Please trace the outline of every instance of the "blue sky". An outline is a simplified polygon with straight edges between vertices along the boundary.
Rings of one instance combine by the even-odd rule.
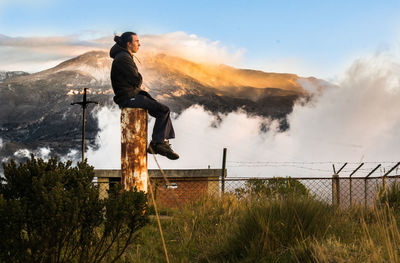
[[[305,69],[303,74],[334,74],[337,70],[356,58],[370,53],[400,45],[400,1],[293,1],[163,1],[134,1],[116,0],[112,1],[56,0],[0,0],[0,34],[12,37],[34,37],[78,35],[81,40],[110,35],[116,32],[135,31],[139,34],[162,34],[180,31],[213,41],[219,41],[221,45],[232,51],[240,49],[244,51],[240,65],[244,67],[256,68],[269,71],[292,71]]]

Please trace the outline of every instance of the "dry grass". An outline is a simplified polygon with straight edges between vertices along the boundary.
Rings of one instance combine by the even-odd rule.
[[[400,248],[399,216],[396,211],[388,206],[375,207],[371,209],[366,209],[362,207],[355,207],[345,210],[338,209],[313,199],[302,198],[253,200],[243,200],[239,201],[233,196],[228,195],[220,199],[205,199],[197,203],[178,209],[165,212],[173,217],[162,222],[164,232],[166,239],[170,262],[336,262],[400,262],[399,254]],[[161,242],[156,223],[152,222],[139,233],[139,245],[131,249],[122,262],[165,262]]]

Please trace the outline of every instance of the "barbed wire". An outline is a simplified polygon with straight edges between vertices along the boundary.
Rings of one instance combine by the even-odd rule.
[[[303,166],[295,165],[284,165],[284,167],[288,167],[304,169],[316,171],[328,172],[332,172],[332,169],[329,170],[325,169],[315,168]],[[237,166],[231,165],[226,166],[229,168],[244,167],[283,167],[280,165],[235,165]]]
[[[315,161],[311,162],[305,161],[226,161],[229,163],[236,163],[255,164],[301,164],[305,165],[310,164],[310,165],[319,164],[345,164],[343,163],[352,164],[362,164],[360,163],[369,164],[379,164],[388,163],[386,164],[393,163],[397,163],[400,161],[377,161],[371,162],[373,161],[367,162],[356,162],[336,161]]]
[[[275,169],[299,169],[316,172],[334,174],[333,167],[328,168],[321,167],[322,165],[333,164],[330,162],[298,162],[294,161],[278,162],[256,162],[236,161],[228,162],[227,168],[231,168],[235,169],[242,168],[251,168],[258,169],[256,168]],[[340,176],[350,176],[356,177],[365,176],[375,169],[377,167],[371,164],[377,164],[375,163],[383,164],[379,169],[375,171],[375,174],[380,174],[381,176],[388,170],[394,166],[392,165],[399,162],[393,162],[387,161],[385,162],[364,162],[365,166],[359,167],[360,163],[351,162],[347,162],[346,169],[342,169],[340,172]],[[397,174],[399,170],[399,166],[392,172]],[[356,173],[352,172],[356,171]]]

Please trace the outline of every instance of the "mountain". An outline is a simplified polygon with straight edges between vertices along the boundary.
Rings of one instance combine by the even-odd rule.
[[[112,60],[106,51],[91,51],[63,62],[53,68],[33,74],[8,72],[1,74],[0,91],[0,137],[3,141],[3,145],[0,149],[0,159],[11,155],[17,150],[23,148],[34,149],[47,146],[59,154],[65,154],[72,148],[79,149],[81,137],[81,107],[71,106],[71,102],[82,101],[82,88],[88,88],[88,99],[100,102],[100,105],[112,105],[113,93],[109,77]],[[187,108],[197,103],[217,116],[241,109],[251,115],[257,115],[280,120],[282,130],[287,130],[286,115],[291,112],[295,101],[299,98],[308,96],[307,92],[301,87],[300,82],[322,88],[327,84],[323,81],[313,78],[303,78],[293,74],[268,73],[249,69],[238,69],[224,65],[211,65],[201,64],[165,54],[141,53],[136,62],[144,79],[144,88],[148,89],[150,94],[161,102],[169,106],[173,112],[180,113]],[[86,139],[88,144],[93,146],[99,130],[97,120],[87,113]],[[88,112],[95,106],[89,106]]]
[[[29,73],[21,71],[0,71],[0,83],[10,79],[17,76],[29,75]]]

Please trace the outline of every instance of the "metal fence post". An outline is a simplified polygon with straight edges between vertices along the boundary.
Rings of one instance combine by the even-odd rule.
[[[226,158],[227,148],[223,148],[223,154],[222,169],[221,180],[221,184],[222,194],[226,193],[225,192],[225,179],[226,175],[225,171],[226,167]]]
[[[364,185],[364,193],[365,203],[365,207],[367,207],[368,197],[367,195],[368,187],[367,181],[370,175],[376,171],[381,165],[381,164],[378,165],[363,179],[365,180]]]
[[[349,188],[350,192],[350,207],[352,204],[352,175],[354,175],[364,164],[365,163],[361,163],[349,176],[350,180],[349,178],[350,190]]]
[[[386,188],[386,178],[384,175],[382,178],[382,188],[384,192]]]
[[[349,201],[351,207],[352,205],[352,177],[350,177],[349,180]]]
[[[367,194],[368,184],[367,186],[368,181],[367,178],[364,178],[364,205],[366,209],[367,207],[367,198],[368,198]]]
[[[394,166],[389,170],[389,171],[384,174],[382,178],[383,189],[385,192],[386,186],[386,179],[388,175],[400,165],[400,162],[399,162]]]
[[[123,190],[129,190],[136,187],[138,191],[148,192],[148,186],[147,149],[147,111],[139,108],[123,108],[121,114],[121,182]]]

